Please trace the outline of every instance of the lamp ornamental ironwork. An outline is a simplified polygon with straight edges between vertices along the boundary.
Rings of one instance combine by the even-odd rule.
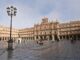
[[[10,16],[11,17],[10,24],[10,38],[8,42],[8,50],[13,50],[13,46],[12,33],[12,17],[14,16],[16,16],[17,10],[17,8],[12,6],[8,7],[7,8],[7,12],[8,16]]]

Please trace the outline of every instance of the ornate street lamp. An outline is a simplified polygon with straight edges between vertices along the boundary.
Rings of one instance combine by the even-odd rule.
[[[17,11],[16,7],[10,6],[11,7],[7,7],[7,11],[8,15],[9,16],[11,17],[10,24],[10,40],[8,42],[8,50],[13,50],[13,46],[12,33],[12,17],[15,16],[16,16]]]

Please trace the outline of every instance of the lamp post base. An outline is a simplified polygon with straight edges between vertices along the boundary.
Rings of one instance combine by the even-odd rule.
[[[8,50],[13,50],[13,40],[12,39],[8,41]]]

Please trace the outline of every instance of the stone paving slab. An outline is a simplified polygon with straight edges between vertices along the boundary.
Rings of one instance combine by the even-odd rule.
[[[78,41],[74,44],[71,44],[70,41],[58,41],[60,42],[55,42],[51,44],[49,43],[50,44],[47,43],[42,46],[36,45],[33,41],[32,44],[26,44],[28,43],[25,44],[23,43],[18,46],[17,45],[17,49],[16,47],[13,51],[8,51],[5,49],[0,50],[0,55],[1,53],[0,58],[0,60],[80,60],[80,41]],[[47,44],[49,45],[46,45]]]

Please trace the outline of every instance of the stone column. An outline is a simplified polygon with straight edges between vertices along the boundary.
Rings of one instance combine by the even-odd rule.
[[[42,36],[42,39],[44,39],[44,36]]]
[[[53,34],[52,37],[52,41],[55,41],[54,36]]]
[[[35,35],[34,38],[35,42],[37,40]]]
[[[60,40],[60,35],[58,35],[58,39]]]
[[[38,36],[38,40],[40,40],[40,36]]]
[[[49,36],[46,37],[49,42]]]

